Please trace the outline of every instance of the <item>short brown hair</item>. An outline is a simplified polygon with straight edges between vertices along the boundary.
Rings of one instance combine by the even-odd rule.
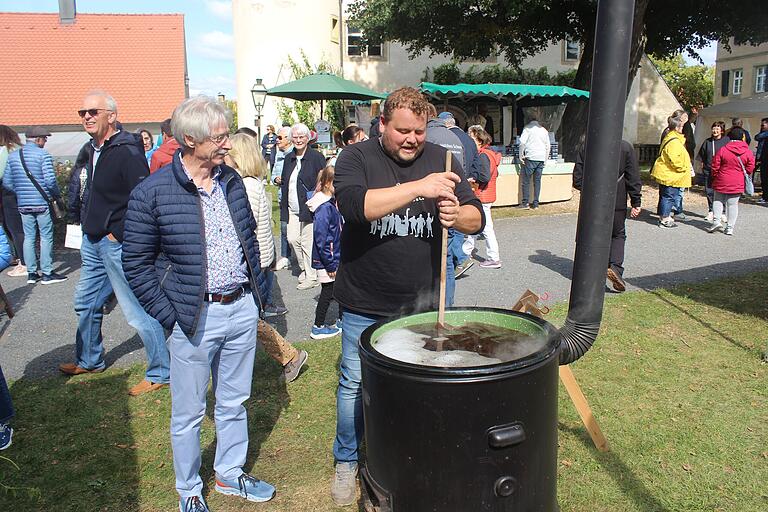
[[[480,142],[481,146],[486,146],[492,143],[492,138],[485,130],[482,126],[478,125],[473,125],[468,128],[468,133],[471,137]]]
[[[405,108],[410,110],[417,115],[426,115],[428,112],[429,104],[423,94],[416,89],[411,87],[402,87],[392,92],[386,99],[383,110],[383,116],[385,121],[391,120],[393,112],[397,109]]]

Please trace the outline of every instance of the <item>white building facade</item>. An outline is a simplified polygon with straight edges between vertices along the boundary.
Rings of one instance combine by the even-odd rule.
[[[253,126],[255,116],[250,91],[256,79],[261,78],[266,87],[270,88],[294,79],[288,64],[289,55],[294,61],[300,60],[302,50],[314,67],[323,61],[340,70],[345,78],[378,91],[391,91],[402,86],[418,86],[427,70],[452,61],[446,56],[429,56],[428,51],[410,60],[403,45],[390,42],[366,47],[360,46],[359,31],[347,23],[342,11],[346,4],[338,0],[232,0],[239,106],[239,122],[241,126]],[[658,136],[666,124],[667,115],[681,107],[651,62],[644,56],[626,102],[624,137],[634,144],[658,144]],[[546,68],[550,75],[576,69],[579,63],[579,44],[561,40],[522,62],[522,67],[532,69]],[[510,108],[493,113],[498,138],[500,126],[504,131],[504,144],[510,143],[511,129]],[[262,113],[261,125],[278,124],[277,99],[268,97]],[[473,65],[479,67],[505,63],[500,59],[492,58],[483,62],[468,62],[460,64],[462,71]],[[357,119],[359,125],[368,127],[364,114]]]

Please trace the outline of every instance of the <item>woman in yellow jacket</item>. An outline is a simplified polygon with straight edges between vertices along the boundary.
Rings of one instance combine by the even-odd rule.
[[[676,226],[672,217],[672,212],[680,188],[686,188],[691,186],[691,161],[685,145],[685,138],[681,131],[686,120],[684,116],[673,116],[668,119],[669,131],[662,141],[660,152],[651,171],[651,175],[659,185],[659,201],[658,205],[659,225],[667,228]]]

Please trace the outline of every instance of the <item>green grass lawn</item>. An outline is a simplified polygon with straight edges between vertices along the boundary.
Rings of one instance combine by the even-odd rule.
[[[596,346],[572,368],[610,445],[609,453],[596,452],[562,386],[559,401],[558,497],[562,511],[678,512],[683,511],[768,511],[768,366],[759,362],[768,338],[768,312],[764,304],[768,278],[768,272],[700,285],[608,296],[604,323]],[[0,490],[0,511],[172,511],[177,506],[169,434],[170,399],[167,389],[148,396],[128,399],[127,389],[144,376],[142,367],[111,369],[100,375],[15,382],[10,386],[17,410],[13,447],[1,454],[13,460],[19,468],[0,458],[0,483],[13,489]],[[210,492],[209,503],[213,511],[335,511],[327,491],[331,476],[339,338],[303,345],[310,354],[308,370],[288,387],[278,379],[280,367],[261,353],[258,359],[249,409],[251,439],[248,471],[277,485],[278,496],[268,504],[256,505]],[[211,488],[214,429],[210,416],[203,422],[203,478]],[[549,320],[560,326],[565,313],[565,305],[555,306]]]

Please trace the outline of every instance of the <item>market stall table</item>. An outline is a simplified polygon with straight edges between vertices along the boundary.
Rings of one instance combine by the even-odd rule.
[[[572,196],[572,177],[574,162],[560,162],[553,160],[548,160],[545,164],[542,177],[539,203],[544,203],[570,200]],[[498,169],[499,175],[497,179],[496,191],[497,199],[492,206],[513,206],[519,204],[522,193],[522,183],[520,177],[523,165],[513,163],[513,157],[503,157]]]

